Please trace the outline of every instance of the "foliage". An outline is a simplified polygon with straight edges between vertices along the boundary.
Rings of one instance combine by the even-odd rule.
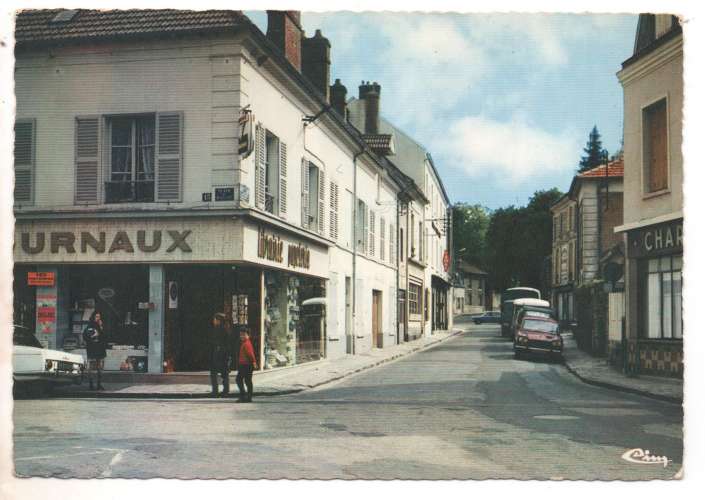
[[[453,242],[457,258],[465,262],[474,264],[484,269],[486,265],[486,235],[490,219],[490,213],[489,209],[478,204],[472,205],[465,203],[458,203],[453,208]]]
[[[589,135],[589,139],[586,146],[583,150],[586,156],[582,156],[579,165],[579,172],[587,171],[604,163],[607,152],[602,147],[601,137],[596,126],[595,125]]]

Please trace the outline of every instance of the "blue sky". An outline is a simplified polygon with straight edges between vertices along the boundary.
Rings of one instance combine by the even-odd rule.
[[[452,202],[480,203],[490,208],[523,203],[537,190],[555,187],[567,191],[593,124],[598,126],[605,146],[611,153],[619,149],[622,137],[622,90],[615,74],[623,61],[631,55],[637,20],[637,15],[521,14],[462,14],[302,12],[302,23],[309,37],[319,28],[331,43],[331,79],[340,78],[351,96],[356,96],[361,80],[378,81],[382,87],[380,113],[430,150]],[[246,11],[253,21],[266,32],[266,13]]]

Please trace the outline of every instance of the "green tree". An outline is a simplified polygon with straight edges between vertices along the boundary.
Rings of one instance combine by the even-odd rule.
[[[602,147],[601,137],[595,124],[589,135],[589,139],[586,146],[583,150],[586,155],[581,157],[578,171],[583,172],[591,169],[603,163],[606,155],[606,151]]]
[[[489,209],[478,204],[472,205],[465,203],[458,203],[453,208],[452,214],[453,220],[453,243],[456,250],[456,258],[465,262],[474,264],[482,268],[486,267],[486,235],[490,220]]]

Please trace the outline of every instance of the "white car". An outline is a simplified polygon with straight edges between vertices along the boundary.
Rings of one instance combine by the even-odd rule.
[[[21,384],[36,384],[49,388],[53,385],[73,383],[81,384],[86,364],[82,355],[44,348],[32,332],[27,327],[13,325],[13,379],[16,385]]]

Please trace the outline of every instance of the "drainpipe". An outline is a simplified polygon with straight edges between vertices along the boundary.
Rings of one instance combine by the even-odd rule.
[[[395,292],[397,299],[395,306],[396,328],[396,345],[400,344],[400,332],[399,299],[398,294],[400,286],[399,246],[397,243],[394,253],[396,272],[396,288]],[[389,238],[393,241],[398,238],[400,221],[400,213],[402,202],[397,195],[396,218],[396,233],[394,238]]]
[[[352,284],[352,354],[356,353],[356,275],[357,245],[357,208],[358,204],[357,191],[357,158],[365,153],[364,146],[357,154],[356,152],[353,158],[353,241]]]

